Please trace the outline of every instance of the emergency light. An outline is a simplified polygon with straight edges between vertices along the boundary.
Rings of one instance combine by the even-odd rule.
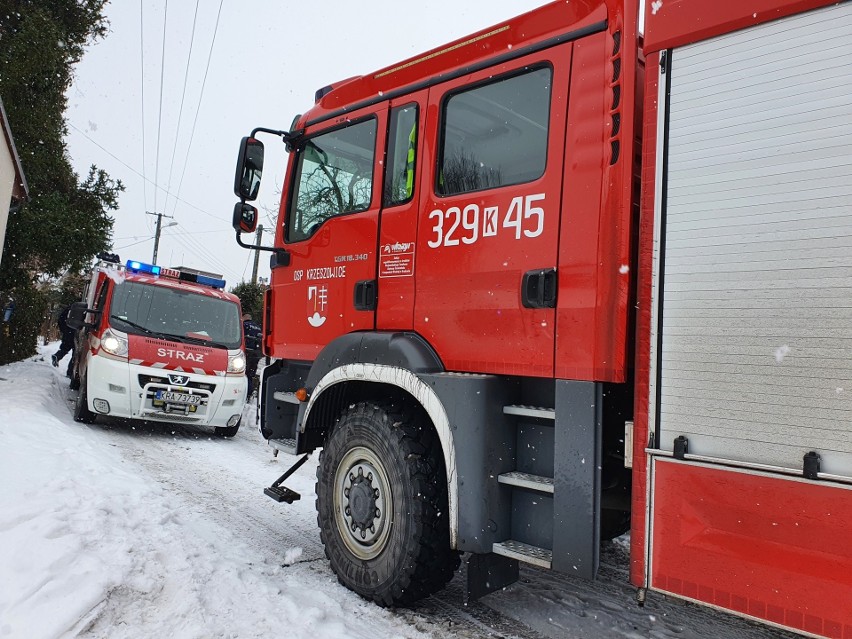
[[[159,266],[138,262],[140,261],[128,261],[126,265],[127,269],[134,272],[149,273],[155,275],[159,275],[161,269]]]
[[[131,260],[126,263],[127,270],[138,273],[147,273],[156,276],[162,276],[203,285],[215,288],[224,289],[226,284],[226,280],[198,274],[185,272],[175,269],[162,267],[137,261]]]

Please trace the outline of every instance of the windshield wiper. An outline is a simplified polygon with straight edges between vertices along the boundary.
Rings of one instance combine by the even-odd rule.
[[[141,325],[124,318],[120,316],[114,315],[110,315],[110,319],[118,320],[126,324],[144,332],[149,335],[163,336],[163,334],[145,327]]]
[[[110,315],[110,318],[118,320],[143,332],[148,335],[185,343],[197,344],[199,345],[223,348],[227,350],[229,346],[223,343],[199,337],[169,333],[159,331],[155,331],[139,324],[116,315]]]
[[[212,340],[193,336],[185,335],[183,336],[174,336],[184,342],[185,342],[207,346],[212,346],[221,348],[226,349],[230,349],[226,344]]]

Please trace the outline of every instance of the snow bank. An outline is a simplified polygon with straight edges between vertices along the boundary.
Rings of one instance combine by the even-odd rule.
[[[73,422],[66,380],[41,357],[0,369],[0,567],[0,637],[33,638],[76,636],[117,637],[272,637],[286,631],[287,637],[328,637],[423,636],[418,630],[354,596],[341,597],[346,591],[315,564],[282,565],[281,557],[266,557],[223,527],[202,517],[187,499],[169,489],[169,483],[144,471],[108,429]],[[296,560],[300,552],[282,547],[281,554]],[[180,482],[180,469],[172,468],[176,480]],[[137,447],[147,443],[136,436]],[[229,442],[209,442],[224,447]]]

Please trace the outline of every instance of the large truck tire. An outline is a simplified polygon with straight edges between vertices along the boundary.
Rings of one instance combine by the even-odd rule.
[[[73,415],[75,421],[88,424],[94,423],[97,415],[88,408],[87,393],[87,379],[84,377],[79,380],[79,388],[74,405]]]
[[[80,389],[80,382],[79,371],[76,362],[73,362],[72,369],[71,377],[69,385],[70,389],[75,391]]]
[[[316,485],[318,520],[326,555],[341,584],[382,606],[408,605],[442,588],[452,577],[459,564],[459,554],[450,548],[446,476],[440,443],[424,415],[417,409],[387,402],[361,402],[345,410],[329,436],[320,455]]]

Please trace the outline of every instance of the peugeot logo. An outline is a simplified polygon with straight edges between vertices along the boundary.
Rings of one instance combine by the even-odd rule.
[[[169,374],[168,377],[170,384],[179,385],[186,385],[189,381],[189,376],[183,375],[173,375]]]

